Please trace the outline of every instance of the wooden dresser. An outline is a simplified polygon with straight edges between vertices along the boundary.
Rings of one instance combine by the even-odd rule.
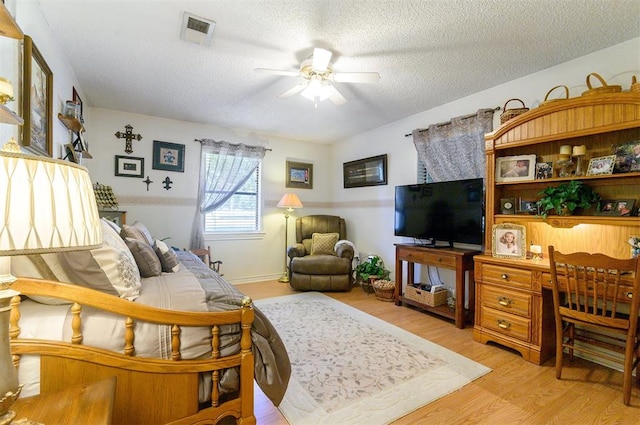
[[[557,168],[552,178],[539,180],[496,182],[496,164],[499,158],[535,154],[537,162],[553,162],[556,169],[561,145],[587,146],[586,164],[589,159],[613,154],[613,147],[637,141],[640,145],[640,93],[621,93],[584,96],[551,102],[520,115],[485,136],[487,165],[486,188],[486,226],[484,255],[475,256],[476,307],[475,312],[474,340],[485,343],[492,341],[516,350],[527,360],[539,364],[554,356],[554,333],[552,299],[548,284],[550,277],[546,249],[551,244],[560,252],[600,252],[617,258],[630,258],[630,247],[626,242],[630,236],[640,236],[640,218],[636,216],[594,215],[593,211],[582,212],[584,215],[564,216],[550,215],[545,219],[535,215],[502,214],[501,199],[512,199],[516,202],[537,200],[545,188],[578,179],[608,200],[633,199],[637,206],[640,202],[640,172],[621,173],[604,175],[558,177]],[[509,223],[524,226],[527,246],[531,242],[542,247],[545,259],[541,261],[493,257],[493,225]]]

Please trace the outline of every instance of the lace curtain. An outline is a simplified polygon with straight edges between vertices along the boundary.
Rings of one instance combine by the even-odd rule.
[[[266,149],[262,147],[239,144],[232,144],[227,142],[208,139],[197,140],[201,143],[200,166],[197,202],[197,207],[192,228],[190,248],[199,248],[204,246],[205,220],[205,215],[224,204],[253,174],[265,154]]]
[[[430,125],[427,129],[417,129],[412,132],[414,144],[420,159],[424,164],[434,182],[456,180],[485,177],[486,162],[484,144],[484,134],[493,131],[493,117],[494,109],[480,109],[475,114],[453,118],[449,122]]]

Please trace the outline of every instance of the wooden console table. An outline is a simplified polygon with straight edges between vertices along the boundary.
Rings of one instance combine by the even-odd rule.
[[[464,328],[466,320],[472,321],[475,302],[474,264],[473,259],[474,255],[480,254],[481,251],[452,248],[434,248],[411,244],[396,244],[396,272],[395,303],[399,306],[405,303],[454,320],[457,328]],[[445,268],[455,270],[455,281],[456,301],[455,310],[452,312],[448,305],[432,307],[405,297],[402,291],[403,273],[403,261],[408,263],[407,285],[412,285],[414,281],[414,267],[416,263]],[[469,309],[465,309],[465,274],[469,270],[469,284],[468,301]]]

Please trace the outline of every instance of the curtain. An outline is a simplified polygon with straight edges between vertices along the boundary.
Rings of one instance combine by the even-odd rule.
[[[199,181],[197,200],[197,207],[191,232],[190,248],[200,248],[204,246],[205,221],[205,215],[223,205],[253,174],[265,154],[266,148],[241,144],[232,144],[227,142],[208,139],[197,140],[201,145]]]
[[[424,164],[429,174],[435,182],[485,177],[486,161],[485,153],[484,134],[492,131],[494,109],[480,109],[475,114],[453,118],[449,122],[430,125],[427,129],[417,129],[412,132],[414,144],[420,159]]]

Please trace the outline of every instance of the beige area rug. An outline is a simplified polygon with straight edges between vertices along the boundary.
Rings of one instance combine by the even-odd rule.
[[[256,301],[258,308],[264,312],[278,330],[287,348],[292,364],[292,376],[284,399],[279,408],[291,425],[336,424],[387,424],[421,407],[458,389],[490,371],[487,367],[320,293],[310,292]]]

